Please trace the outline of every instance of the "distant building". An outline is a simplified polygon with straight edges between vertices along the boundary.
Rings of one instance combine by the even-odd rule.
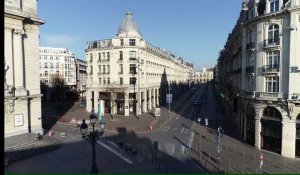
[[[195,72],[194,77],[194,82],[197,83],[204,83],[212,81],[214,79],[213,74],[213,68],[208,69],[204,68],[202,70]]]
[[[76,64],[76,78],[77,86],[77,90],[80,94],[80,97],[85,97],[86,95],[87,76],[87,65],[86,61],[80,60],[81,59],[77,59],[75,60]]]
[[[93,41],[88,42],[86,54],[88,76],[87,93],[87,111],[98,110],[99,100],[105,100],[105,112],[111,114],[129,115],[130,113],[139,114],[146,112],[155,107],[166,103],[166,95],[168,92],[168,85],[172,83],[187,83],[189,79],[191,67],[184,62],[182,58],[178,57],[171,53],[163,50],[148,43],[143,39],[136,22],[133,19],[133,15],[129,11],[121,24],[116,37],[109,39]]]
[[[52,75],[60,75],[61,77],[65,79],[66,86],[68,86],[71,88],[75,88],[76,86],[76,73],[75,58],[73,53],[68,49],[63,48],[43,47],[39,47],[39,63],[40,71],[41,83],[44,83],[49,86],[51,85],[51,82],[50,82]]]
[[[43,133],[41,115],[41,99],[40,82],[38,62],[39,30],[39,26],[44,23],[37,15],[37,0],[20,0],[16,1],[8,0],[4,0],[4,26],[5,30],[4,35],[5,72],[4,91],[4,106],[5,110],[4,121],[4,136],[7,137],[27,133]]]

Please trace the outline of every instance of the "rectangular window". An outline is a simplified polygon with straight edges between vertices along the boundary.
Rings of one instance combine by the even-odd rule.
[[[48,76],[48,71],[45,71],[45,76]]]
[[[136,79],[137,78],[134,77],[130,78],[130,83],[131,85],[135,85],[136,83]]]
[[[136,74],[136,65],[134,64],[130,64],[129,70],[130,72],[130,74]]]
[[[53,68],[53,63],[50,63],[50,68]]]
[[[124,39],[121,39],[120,41],[120,45],[123,46],[124,46]]]
[[[44,65],[44,68],[48,68],[48,64],[46,62]]]
[[[123,74],[123,65],[121,64],[119,64],[119,74]]]
[[[266,77],[266,92],[279,92],[279,77],[277,76],[275,77]]]
[[[111,53],[107,52],[107,61],[110,61],[110,54]]]
[[[90,73],[93,74],[93,66],[91,66],[91,68]]]
[[[105,52],[103,52],[102,55],[102,59],[105,60]]]
[[[101,53],[98,53],[98,60],[101,61]]]
[[[135,46],[136,45],[135,40],[136,39],[129,39],[129,45],[131,46]]]
[[[103,84],[106,84],[106,80],[107,79],[103,78]]]
[[[39,67],[42,68],[42,64],[40,63],[39,62]]]
[[[59,66],[59,63],[56,63],[56,67],[58,70]]]
[[[93,54],[91,52],[90,57],[90,62],[94,61],[93,60]],[[66,58],[65,61],[67,61]]]
[[[101,84],[101,78],[99,78],[99,84]]]
[[[120,85],[124,84],[123,83],[123,78],[120,78]]]
[[[136,60],[136,51],[130,51],[129,54],[129,60]]]
[[[110,84],[110,78],[108,76],[107,80],[107,84]]]
[[[270,12],[275,12],[279,10],[279,0],[273,0],[270,4]]]
[[[122,61],[123,59],[123,51],[119,51],[119,60]]]
[[[99,73],[101,73],[101,65],[99,65],[98,69],[99,67]]]
[[[105,74],[106,70],[105,65],[103,65],[103,74]]]
[[[110,65],[107,65],[107,74],[110,74]]]
[[[50,56],[50,60],[53,60],[53,56]]]

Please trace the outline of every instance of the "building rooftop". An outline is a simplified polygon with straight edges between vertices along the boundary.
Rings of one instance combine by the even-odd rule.
[[[133,35],[141,36],[141,34],[138,27],[137,23],[135,22],[133,18],[133,14],[131,12],[127,12],[124,19],[121,23],[119,27],[118,33],[117,36],[119,36],[123,34],[128,35],[128,34]]]

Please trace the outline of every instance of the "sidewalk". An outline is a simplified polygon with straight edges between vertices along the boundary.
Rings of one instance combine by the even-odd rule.
[[[188,152],[193,159],[204,167],[209,171],[213,173],[265,173],[269,174],[270,173],[275,174],[279,173],[298,174],[300,173],[300,159],[295,159],[287,158],[277,154],[263,150],[260,150],[241,141],[237,140],[236,134],[234,138],[227,135],[226,136],[226,132],[235,133],[235,128],[232,123],[227,116],[222,114],[214,109],[212,109],[213,105],[209,105],[212,106],[210,109],[206,109],[209,113],[219,119],[222,116],[221,124],[225,131],[223,138],[221,138],[221,148],[219,170],[218,169],[218,164],[217,145],[213,143],[216,138],[213,132],[208,132],[204,126],[197,124],[194,125],[193,131],[196,133],[192,147]],[[209,89],[210,100],[213,99],[212,103],[217,105],[214,96],[213,90]],[[263,155],[263,164],[260,170],[260,156],[261,152]],[[215,129],[216,128],[211,128],[210,131]],[[205,133],[205,137],[201,136]],[[228,121],[225,124],[224,121]]]

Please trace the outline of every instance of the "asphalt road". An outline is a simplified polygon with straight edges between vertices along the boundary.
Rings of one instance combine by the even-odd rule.
[[[143,138],[142,142],[147,146],[151,145],[154,141],[158,141],[157,155],[155,151],[149,154],[134,156],[117,147],[114,143],[103,140],[99,140],[95,146],[96,152],[96,163],[100,173],[207,173],[200,167],[193,162],[185,152],[186,149],[191,146],[195,134],[191,129],[195,123],[195,118],[202,114],[199,106],[194,106],[193,103],[195,100],[202,101],[206,99],[205,91],[205,87],[203,86],[195,90],[194,95],[181,105],[180,109],[176,114],[172,113],[171,118],[159,129],[152,132],[148,132],[135,134],[134,140]],[[66,126],[57,126],[55,129],[57,133],[66,132],[67,136],[64,141],[64,146],[60,149],[24,160],[11,165],[5,169],[6,172],[19,173],[29,173],[33,174],[38,173],[89,173],[92,166],[92,148],[91,144],[80,137],[80,132],[78,129]]]

